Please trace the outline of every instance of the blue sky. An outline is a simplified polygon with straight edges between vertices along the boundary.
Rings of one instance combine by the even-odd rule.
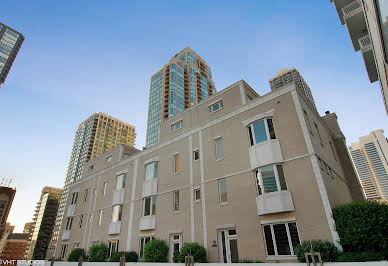
[[[162,1],[77,1],[73,0],[55,1],[1,0],[0,21],[24,33],[26,39],[6,81],[0,93],[0,177],[12,178],[17,190],[9,221],[17,226],[16,231],[21,232],[24,224],[31,220],[35,204],[44,185],[62,187],[71,150],[74,134],[79,123],[93,113],[101,111],[134,125],[137,131],[136,147],[141,148],[145,143],[147,111],[150,77],[158,70],[176,53],[188,45],[211,66],[216,88],[220,90],[243,78],[261,95],[270,92],[268,80],[282,67],[297,67],[310,86],[319,112],[323,115],[326,110],[337,113],[340,124],[349,144],[360,136],[380,128],[384,129],[388,136],[388,124],[378,82],[371,84],[368,79],[361,54],[354,52],[346,27],[341,25],[334,6],[329,0],[313,1]]]

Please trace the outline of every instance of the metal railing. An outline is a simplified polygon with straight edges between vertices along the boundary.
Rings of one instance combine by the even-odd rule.
[[[371,40],[369,36],[370,35],[367,35],[363,37],[358,39],[358,42],[360,46],[361,50],[363,50],[368,49],[371,45]]]
[[[361,2],[360,0],[355,0],[357,1],[354,1],[342,8],[343,17],[344,16],[345,16],[352,12],[353,12],[362,7]]]

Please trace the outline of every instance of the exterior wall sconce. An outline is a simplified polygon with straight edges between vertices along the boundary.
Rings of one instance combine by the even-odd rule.
[[[213,247],[217,247],[217,243],[216,240],[213,240],[212,248]]]

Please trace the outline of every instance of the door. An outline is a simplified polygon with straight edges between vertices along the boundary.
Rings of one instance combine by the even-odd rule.
[[[222,230],[218,231],[219,254],[221,263],[238,263],[239,261],[238,252],[237,237],[236,230],[234,229],[225,229],[227,230]]]
[[[172,263],[173,261],[174,252],[176,251],[180,251],[182,247],[182,239],[181,234],[171,234],[170,236],[169,243],[170,241],[169,254],[169,262]]]

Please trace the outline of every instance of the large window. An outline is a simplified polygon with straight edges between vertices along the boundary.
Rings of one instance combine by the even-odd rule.
[[[175,131],[182,128],[183,126],[183,120],[181,120],[171,125],[171,131]]]
[[[60,257],[61,259],[65,259],[66,257],[67,248],[67,244],[62,244],[61,247]]]
[[[113,205],[112,212],[112,222],[117,222],[121,221],[122,215],[122,205],[115,205],[114,207]]]
[[[66,225],[65,229],[67,230],[71,230],[73,219],[73,217],[68,217],[66,221]]]
[[[248,129],[249,131],[250,144],[252,146],[256,144],[264,142],[271,139],[276,139],[276,137],[275,133],[272,119],[268,118],[263,120],[257,121],[249,125]]]
[[[148,163],[145,168],[145,181],[149,181],[153,179],[153,178],[157,178],[157,176],[158,162],[156,161],[154,162]]]
[[[180,191],[178,190],[173,192],[173,210],[174,212],[178,212],[180,209]]]
[[[71,204],[76,204],[77,202],[78,196],[78,192],[74,192],[73,194],[72,192]]]
[[[385,57],[386,62],[388,62],[388,4],[386,0],[377,0],[376,3],[378,11],[380,25],[383,42],[384,47]]]
[[[295,255],[294,251],[296,247],[300,242],[298,231],[296,223],[292,223],[276,224],[264,225],[263,228],[266,247],[267,255],[270,256],[293,255]]]
[[[126,174],[124,173],[125,174],[121,174],[117,176],[116,177],[116,191],[118,191],[122,189],[123,188],[125,188],[126,182]]]
[[[154,196],[150,197],[144,198],[143,212],[143,216],[157,215],[156,214],[156,196]]]
[[[282,165],[271,165],[269,166],[263,167],[256,170],[256,178],[258,194],[260,195],[266,193],[274,192],[276,191],[287,190],[287,187],[283,169]]]
[[[224,178],[219,180],[219,202],[222,203],[226,203],[228,201],[227,194],[227,188],[226,179]]]
[[[114,253],[118,252],[119,242],[119,240],[110,240],[108,245],[109,251],[109,257],[111,257]]]
[[[223,146],[223,142],[222,137],[220,137],[215,140],[215,146],[216,160],[219,160],[223,158],[224,157]]]
[[[154,236],[145,236],[147,237],[142,237],[140,238],[140,242],[139,257],[141,258],[143,257],[144,247],[148,242],[154,239]]]

